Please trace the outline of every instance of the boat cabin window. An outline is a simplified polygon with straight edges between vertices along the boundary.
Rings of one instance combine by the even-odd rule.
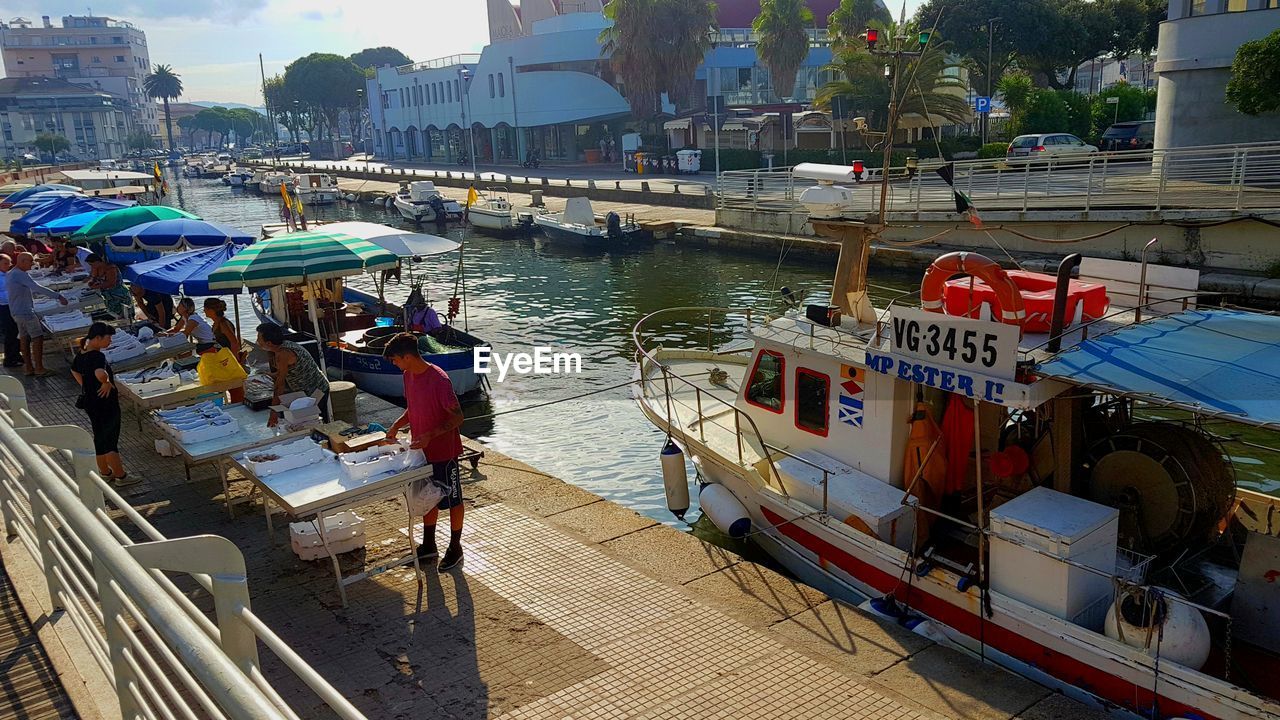
[[[775,413],[782,413],[784,401],[784,377],[785,363],[783,357],[778,353],[770,351],[762,351],[758,356],[750,377],[745,396],[748,403]]]
[[[797,427],[808,432],[825,437],[828,433],[828,425],[829,409],[828,402],[830,386],[830,380],[827,375],[805,368],[798,368],[796,372],[796,385],[795,422]]]

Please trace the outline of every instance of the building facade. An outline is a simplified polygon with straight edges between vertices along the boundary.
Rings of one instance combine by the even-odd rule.
[[[598,40],[607,25],[600,0],[523,0],[517,8],[507,0],[487,0],[491,43],[479,54],[454,56],[405,66],[379,68],[367,87],[375,153],[380,159],[455,162],[469,156],[473,137],[477,159],[484,162],[519,161],[533,149],[544,159],[574,162],[584,159],[605,138],[613,138],[619,148],[622,133],[636,129],[625,95],[625,79],[617,77]],[[720,96],[725,106],[787,113],[801,110],[830,77],[824,67],[832,61],[825,30],[828,15],[838,6],[838,0],[808,0],[815,17],[811,50],[798,73],[794,98],[777,98],[769,74],[757,54],[751,24],[759,10],[759,0],[723,0],[717,4],[721,29],[714,46],[695,76],[695,107],[678,109],[668,103],[663,109],[668,115],[685,114],[705,107],[703,97]]]
[[[1154,68],[1158,78],[1155,141],[1156,149],[1280,140],[1280,113],[1267,113],[1257,116],[1242,115],[1225,102],[1225,88],[1231,76],[1231,66],[1239,46],[1246,42],[1262,38],[1280,28],[1280,0],[1171,0],[1167,20],[1160,27],[1158,60]]]
[[[0,137],[3,143],[3,158],[14,158],[28,152],[41,155],[34,142],[37,135],[45,132],[63,135],[69,141],[69,152],[84,159],[105,159],[119,157],[124,153],[127,135],[126,102],[119,96],[56,78],[24,77],[0,79]]]
[[[145,33],[128,22],[97,16],[64,16],[56,27],[47,15],[38,25],[22,18],[0,23],[0,46],[6,78],[52,77],[121,97],[127,102],[129,130],[141,129],[159,141],[161,134],[161,118],[155,102],[146,97],[143,87],[144,78],[152,71]]]

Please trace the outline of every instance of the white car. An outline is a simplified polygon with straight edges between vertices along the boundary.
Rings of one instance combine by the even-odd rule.
[[[1020,135],[1009,144],[1006,153],[1006,158],[1041,158],[1091,154],[1098,152],[1098,147],[1086,143],[1074,135],[1063,133]]]

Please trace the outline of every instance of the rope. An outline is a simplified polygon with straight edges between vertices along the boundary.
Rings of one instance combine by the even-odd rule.
[[[1000,249],[1019,270],[1026,270],[1017,259],[1002,245],[995,238],[989,231],[984,229],[984,232],[994,245],[995,245]]]

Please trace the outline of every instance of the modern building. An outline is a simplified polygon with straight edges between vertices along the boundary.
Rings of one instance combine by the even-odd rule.
[[[63,16],[60,26],[54,26],[49,16],[42,17],[39,26],[21,17],[0,24],[0,46],[6,78],[53,77],[121,97],[126,101],[129,113],[129,132],[138,126],[159,141],[161,133],[158,107],[143,92],[143,80],[152,71],[145,33],[128,22],[92,15],[86,16]]]
[[[1145,89],[1156,89],[1155,59],[1136,55],[1120,59],[1102,56],[1081,64],[1077,68],[1073,89],[1079,93],[1087,95],[1095,94],[1114,86],[1124,84]]]
[[[1257,116],[1243,115],[1225,102],[1225,88],[1231,76],[1231,66],[1239,46],[1246,42],[1262,38],[1280,28],[1280,0],[1170,0],[1167,21],[1160,26],[1158,60],[1154,68],[1158,78],[1155,141],[1156,149],[1280,140],[1280,113],[1268,113]]]
[[[34,142],[37,135],[46,132],[60,134],[68,139],[71,153],[86,159],[105,159],[118,157],[124,153],[127,135],[126,102],[119,96],[56,78],[34,77],[0,78],[0,131],[3,142],[3,158],[17,157],[27,152],[37,152]]]
[[[613,137],[620,148],[623,131],[636,130],[625,95],[625,79],[616,76],[597,39],[607,25],[600,0],[522,0],[517,8],[508,0],[487,0],[491,43],[479,54],[454,56],[401,67],[381,67],[368,82],[367,92],[376,155],[381,158],[453,162],[469,154],[473,134],[477,158],[483,161],[513,161],[523,159],[529,149],[536,149],[545,160],[577,161],[599,146],[600,137]],[[777,98],[770,76],[759,59],[750,25],[759,11],[759,0],[721,0],[718,5],[720,31],[704,65],[696,70],[694,107],[680,108],[667,104],[663,111],[670,115],[686,115],[704,108],[706,96],[721,96],[724,106],[748,109],[751,113],[786,115],[802,111],[829,77],[823,68],[832,60],[826,30],[828,16],[839,4],[838,0],[807,0],[815,16],[811,51],[799,71],[794,98]],[[797,140],[793,131],[788,140],[793,148]]]

